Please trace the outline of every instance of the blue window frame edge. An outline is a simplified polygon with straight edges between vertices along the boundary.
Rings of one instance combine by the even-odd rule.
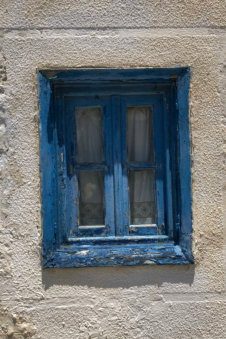
[[[61,70],[37,70],[39,88],[40,122],[40,160],[41,182],[42,214],[43,236],[42,245],[42,268],[51,268],[99,266],[173,264],[190,264],[194,263],[192,252],[192,205],[191,182],[190,140],[189,117],[189,94],[190,72],[189,67],[180,67],[178,68],[133,69],[93,69]],[[138,80],[149,81],[153,84],[171,82],[175,84],[175,90],[172,95],[177,113],[177,138],[178,142],[177,157],[177,166],[179,174],[177,182],[179,194],[179,204],[180,214],[178,218],[175,240],[168,240],[167,236],[161,235],[142,237],[137,236],[116,238],[111,237],[98,239],[94,238],[79,239],[75,243],[61,244],[59,239],[57,217],[57,191],[56,178],[57,172],[55,158],[55,144],[56,140],[49,140],[48,126],[51,119],[53,103],[52,86],[55,82],[69,84],[79,80],[91,80],[99,81],[106,80]],[[53,133],[53,139],[57,137]]]

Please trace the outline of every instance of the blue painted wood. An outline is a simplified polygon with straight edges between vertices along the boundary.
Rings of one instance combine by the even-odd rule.
[[[58,239],[56,232],[56,228],[57,218],[56,213],[57,209],[55,196],[56,194],[56,179],[55,172],[56,166],[54,145],[53,141],[54,137],[55,126],[50,109],[52,102],[51,97],[52,91],[49,81],[40,73],[38,74],[39,86],[39,98],[40,120],[40,160],[41,182],[42,215],[43,233],[43,256],[46,256],[48,252],[53,250],[57,247]]]
[[[164,218],[164,214],[163,175],[162,169],[163,165],[163,141],[162,143],[163,136],[162,113],[162,108],[159,104],[159,96],[155,94],[156,95],[130,95],[122,96],[122,109],[123,131],[123,155],[124,173],[123,177],[124,183],[124,197],[125,205],[129,212],[130,205],[129,201],[128,182],[128,169],[132,169],[136,171],[140,171],[144,169],[155,168],[156,188],[157,226],[159,227],[150,229],[149,227],[144,226],[142,230],[138,228],[127,228],[130,234],[156,234],[157,230],[160,233],[162,231],[162,227],[165,223]],[[152,108],[154,136],[155,152],[155,163],[141,162],[142,163],[127,162],[126,127],[126,121],[127,107],[129,106],[149,106]]]
[[[123,181],[122,162],[121,131],[121,105],[119,96],[112,96],[112,119],[113,125],[112,123],[113,131],[113,152],[114,174],[114,187],[115,209],[115,231],[117,236],[126,235],[126,226],[124,222],[124,212],[123,191],[123,187],[122,185]]]
[[[124,162],[124,166],[128,168],[129,169],[135,169],[133,170],[140,169],[147,169],[160,167],[161,165],[159,162],[158,164],[156,163],[140,162],[139,163],[131,162],[126,162],[128,161]]]
[[[55,82],[60,81],[73,82],[79,80],[88,81],[86,80],[91,80],[95,81],[100,80],[104,81],[109,80],[142,80],[161,81],[161,82],[177,78],[177,77],[186,73],[187,69],[186,67],[179,67],[177,68],[160,68],[126,69],[114,69],[110,68],[100,69],[94,68],[96,69],[87,68],[72,70],[61,71],[57,70],[41,70],[42,74],[43,74],[49,79]]]
[[[76,246],[79,244],[83,245],[83,244],[87,245],[98,244],[104,245],[105,243],[114,245],[115,244],[126,244],[128,245],[134,243],[141,243],[148,242],[151,246],[151,244],[156,243],[167,241],[168,243],[168,236],[166,235],[153,235],[141,236],[137,235],[133,236],[114,236],[98,237],[92,238],[94,237],[78,238],[80,237],[74,238],[70,238],[65,245],[73,248],[74,244]],[[169,242],[169,243],[173,244],[173,241]]]
[[[151,246],[147,243],[141,244],[117,245],[111,246],[113,245],[88,245],[68,247],[64,247],[52,253],[44,263],[44,268],[68,267],[106,266],[115,266],[120,265],[129,266],[134,265],[179,264],[190,264],[189,260],[184,255],[179,246],[176,246],[166,242],[161,244]]]
[[[157,166],[155,171],[156,189],[156,195],[157,217],[157,221],[158,233],[161,234],[162,232],[165,233],[165,210],[164,187],[164,135],[163,112],[163,97],[158,95],[158,98],[153,105],[153,112],[154,134],[155,160],[157,164],[161,164],[161,166]]]
[[[139,225],[130,225],[129,230],[129,234],[131,235],[135,234],[134,235],[144,236],[151,235],[156,235],[158,230],[157,225],[151,225],[153,226],[145,225],[145,224],[141,226]]]
[[[63,131],[65,142],[66,179],[64,190],[66,191],[66,197],[65,201],[62,201],[65,212],[65,219],[66,237],[75,236],[78,232],[78,228],[79,208],[78,210],[79,202],[78,175],[78,171],[75,167],[76,161],[77,137],[76,128],[75,109],[74,104],[71,100],[67,100],[67,98],[63,97],[63,110],[64,114],[63,116],[64,122]]]
[[[115,231],[114,212],[113,184],[112,167],[112,145],[111,122],[111,111],[110,98],[106,96],[107,97],[82,97],[64,96],[65,106],[65,131],[67,175],[67,190],[66,213],[67,237],[78,236],[100,236],[113,235]],[[103,125],[104,147],[105,160],[103,164],[79,164],[76,160],[77,153],[76,144],[76,124],[75,113],[76,109],[82,107],[101,107],[103,116]],[[105,215],[105,229],[100,230],[99,228],[79,227],[79,195],[78,174],[78,170],[91,170],[89,171],[103,170],[104,172],[105,195],[104,199]]]
[[[54,119],[56,126],[56,132],[55,151],[57,155],[57,194],[56,199],[57,203],[58,229],[59,236],[62,242],[67,241],[67,223],[66,218],[67,218],[66,214],[67,208],[66,209],[67,193],[67,185],[68,177],[67,179],[66,150],[65,144],[64,115],[63,94],[59,93],[58,95],[54,95],[54,110],[55,114]]]
[[[165,206],[165,216],[166,220],[165,222],[166,230],[165,230],[168,235],[170,239],[173,239],[174,234],[173,233],[174,224],[173,217],[173,207],[172,184],[171,166],[170,162],[171,160],[170,153],[170,146],[171,140],[169,139],[170,137],[170,127],[172,116],[171,118],[170,109],[170,101],[169,94],[167,91],[166,93],[163,97],[163,112],[164,116],[163,120],[164,124],[164,158],[165,184],[164,188]]]
[[[128,176],[129,174],[127,165],[126,167],[127,161],[127,114],[125,100],[125,96],[121,96],[120,101],[120,108],[121,130],[121,140],[122,160],[121,158],[122,166],[122,176],[121,178],[122,182],[121,184],[123,188],[122,197],[121,197],[123,204],[123,217],[124,235],[129,235],[130,233],[130,209],[129,188],[129,184]]]
[[[180,195],[178,182],[179,180],[178,170],[179,166],[179,153],[178,151],[179,147],[177,135],[178,127],[177,120],[178,122],[177,97],[177,92],[176,81],[174,81],[171,86],[169,93],[169,108],[170,108],[169,112],[168,123],[170,143],[169,142],[170,152],[170,166],[171,170],[172,190],[171,192],[172,200],[173,228],[173,235],[172,237],[177,245],[179,242],[179,236],[178,231],[180,227]]]
[[[165,219],[165,213],[164,190],[164,175],[163,171],[164,159],[164,146],[163,139],[164,141],[163,124],[163,109],[162,96],[157,95],[153,95],[145,96],[147,95],[137,96],[123,96],[123,111],[125,116],[127,106],[142,106],[147,105],[152,107],[153,115],[154,134],[155,160],[155,164],[147,163],[141,163],[139,169],[139,164],[130,163],[128,167],[131,168],[136,168],[136,170],[140,170],[150,168],[155,168],[156,188],[156,194],[157,220],[158,232],[160,233],[164,231]],[[123,156],[126,157],[126,149]],[[128,162],[125,162],[125,166],[126,166]],[[149,232],[148,228],[146,232]],[[126,118],[123,119],[126,121]]]
[[[107,236],[108,233],[109,235],[108,228],[106,231],[106,227],[105,225],[100,227],[98,226],[78,226],[78,231],[74,238],[73,237],[67,238],[70,239],[75,239],[78,237],[103,237]]]
[[[177,81],[177,93],[178,115],[178,130],[179,152],[178,156],[179,164],[179,179],[180,201],[180,217],[181,225],[179,242],[188,257],[192,258],[191,240],[192,228],[192,218],[191,179],[191,172],[190,151],[191,153],[190,144],[189,114],[189,95],[190,73],[188,70],[184,75],[179,77]]]
[[[145,82],[141,84],[141,81],[134,81],[131,83],[127,81],[124,82],[120,81],[113,81],[115,82],[109,81],[105,82],[101,81],[95,81],[95,87],[93,82],[88,82],[90,83],[84,82],[77,82],[69,85],[63,82],[55,85],[57,89],[61,92],[63,91],[64,95],[71,96],[77,96],[81,97],[86,96],[88,92],[90,97],[91,96],[95,97],[97,95],[102,96],[106,95],[107,96],[114,94],[115,95],[136,95],[140,93],[145,95],[149,95],[164,94],[166,90],[171,87],[171,83],[159,84],[154,84],[149,81]]]
[[[64,267],[99,266],[141,264],[145,254],[143,250],[137,249],[140,257],[138,261],[131,260],[131,251],[122,252],[122,247],[126,244],[120,244],[121,248],[115,255],[110,256],[116,245],[115,240],[101,260],[97,251],[95,255],[96,240],[106,238],[101,228],[94,230],[87,230],[85,235],[77,231],[77,236],[89,242],[89,246],[93,248],[92,256],[87,254],[82,264],[78,256],[71,254],[71,259],[63,249],[65,242],[71,249],[74,245],[70,241],[76,241],[80,238],[71,237],[70,231],[66,229],[67,223],[62,215],[67,214],[67,209],[59,205],[58,201],[65,201],[67,194],[63,186],[67,187],[69,178],[67,162],[67,154],[65,146],[65,132],[62,127],[63,96],[73,97],[80,96],[82,104],[87,105],[87,94],[95,100],[101,94],[105,97],[114,93],[115,100],[112,109],[112,118],[120,120],[120,95],[130,94],[135,95],[139,94],[162,98],[156,101],[152,108],[157,112],[164,111],[164,129],[165,141],[156,145],[157,153],[164,154],[164,158],[149,166],[155,166],[159,179],[158,189],[161,197],[158,204],[161,215],[158,219],[158,226],[165,217],[167,229],[170,238],[174,237],[175,241],[180,246],[174,246],[173,250],[182,248],[184,254],[178,257],[176,261],[169,255],[163,254],[163,262],[156,259],[156,263],[185,263],[193,262],[191,247],[192,216],[191,209],[190,149],[188,109],[189,79],[189,70],[185,68],[177,68],[173,69],[144,69],[122,70],[108,69],[92,70],[88,69],[62,72],[45,70],[39,73],[40,121],[41,125],[40,134],[42,197],[43,231],[43,267],[51,267],[51,258],[59,256],[53,267]],[[121,154],[115,154],[115,148],[119,147],[122,141],[116,122],[112,131],[111,128],[112,122],[109,118],[104,130],[110,130],[109,141],[109,164],[84,164],[83,169],[96,170],[95,165],[103,167],[98,170],[105,170],[105,187],[109,185],[106,191],[113,191],[113,176],[117,187],[118,194],[111,194],[111,202],[112,206],[122,190],[121,180],[129,167],[139,170],[132,164],[126,164],[120,169]],[[118,217],[120,209],[116,208],[115,216],[111,207],[111,234],[117,229],[118,234],[128,234],[128,227],[125,217]],[[115,204],[123,211],[127,209],[124,198]],[[154,236],[145,234],[142,228],[138,231],[143,241]],[[162,126],[160,113],[156,122],[155,130]],[[152,251],[153,247],[149,239],[145,246]],[[130,248],[134,246],[129,238],[126,248]],[[111,162],[111,154],[112,146],[114,151],[112,156],[117,166]],[[73,164],[75,172],[79,169],[78,163]],[[164,178],[166,184],[163,195],[163,180],[159,178]],[[149,227],[149,232],[153,231],[154,227]],[[149,165],[144,163],[143,168]],[[162,101],[165,96],[166,102]],[[167,237],[161,240],[166,241]],[[57,251],[62,249],[62,253]],[[104,251],[105,241],[103,245]]]
[[[76,167],[74,168],[78,170],[95,171],[101,170],[103,171],[106,167],[106,163],[104,162],[103,164],[99,164],[87,163],[80,164],[76,163],[74,167]]]
[[[113,132],[112,127],[113,124],[112,119],[112,112],[111,97],[102,97],[105,103],[104,110],[104,151],[105,163],[106,165],[104,170],[105,172],[104,180],[105,184],[105,195],[106,217],[106,228],[108,236],[112,236],[115,235],[116,229],[115,211],[114,188],[114,169],[113,156],[114,158],[113,151],[113,139],[114,137],[112,133]]]

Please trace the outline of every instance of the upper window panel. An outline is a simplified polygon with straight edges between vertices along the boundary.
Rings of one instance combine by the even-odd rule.
[[[78,163],[100,163],[104,161],[103,142],[102,117],[102,112],[100,107],[93,107],[89,108],[77,108],[75,113],[76,117],[77,149],[77,159]]]
[[[135,106],[131,107],[127,107],[127,141],[128,157],[128,161],[135,162],[154,162],[154,153],[153,136],[153,132],[152,111],[150,106]]]

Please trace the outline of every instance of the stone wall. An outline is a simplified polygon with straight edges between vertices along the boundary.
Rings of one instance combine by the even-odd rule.
[[[0,338],[83,338],[160,338],[225,338],[226,325],[225,282],[226,214],[224,208],[226,204],[225,164],[226,158],[226,115],[225,110],[226,98],[226,0],[220,0],[120,0],[35,0],[2,0],[0,4],[0,191],[1,211],[0,244]],[[117,67],[170,67],[190,65],[192,73],[190,99],[190,117],[192,138],[193,248],[195,266],[145,266],[102,268],[64,269],[41,270],[41,241],[42,237],[40,204],[39,141],[39,112],[36,68]]]

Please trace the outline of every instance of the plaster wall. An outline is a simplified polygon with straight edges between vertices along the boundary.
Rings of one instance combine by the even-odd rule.
[[[89,338],[165,338],[225,338],[226,328],[225,286],[226,222],[225,204],[226,116],[225,110],[226,84],[226,4],[225,0],[188,1],[182,0],[133,1],[105,0],[54,1],[42,0],[3,0],[0,4],[0,191],[1,211],[0,244],[0,338]],[[192,74],[190,97],[190,117],[192,145],[193,247],[195,265],[185,266],[145,266],[102,268],[64,269],[41,270],[41,240],[42,236],[40,202],[39,149],[39,113],[36,68],[121,67],[170,67],[190,65]]]

